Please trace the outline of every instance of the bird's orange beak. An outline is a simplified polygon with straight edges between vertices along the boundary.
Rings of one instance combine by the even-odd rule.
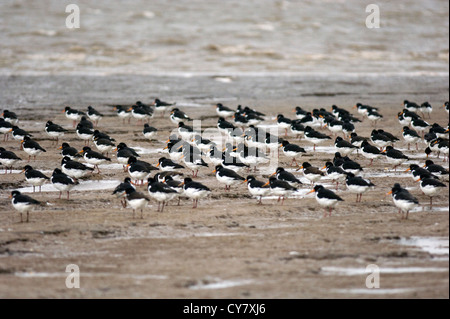
[[[266,183],[262,186],[264,187],[269,185],[270,183],[270,181]]]
[[[241,183],[246,183],[247,181],[247,179],[246,179]]]
[[[269,176],[271,177],[277,174],[275,171],[274,173]]]
[[[159,167],[160,165],[159,161],[157,165],[156,163],[156,167]]]
[[[386,153],[386,150],[382,150],[384,151],[381,151],[381,153]]]
[[[387,193],[385,194],[388,195],[392,194],[392,190]]]
[[[62,148],[62,146],[59,146],[61,147],[57,148],[61,150]]]
[[[411,170],[410,168],[409,168],[404,171],[407,172]]]
[[[216,173],[216,170],[215,170],[211,173]]]
[[[131,111],[132,109],[132,107],[131,107],[127,109],[127,111]]]
[[[323,168],[322,166],[322,170],[327,168],[326,164]]]
[[[307,195],[312,193],[317,192],[313,189],[307,193]]]

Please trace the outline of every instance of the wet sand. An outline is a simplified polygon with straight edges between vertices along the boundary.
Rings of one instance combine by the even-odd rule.
[[[20,223],[20,218],[8,199],[11,190],[29,187],[20,171],[26,161],[15,167],[12,174],[0,175],[0,298],[449,298],[448,268],[449,198],[445,191],[433,200],[433,211],[428,208],[429,201],[405,170],[406,164],[395,172],[390,165],[378,160],[365,173],[377,187],[364,194],[360,204],[342,185],[337,193],[344,199],[330,217],[323,217],[323,212],[312,195],[289,198],[282,207],[274,197],[263,198],[263,206],[250,196],[245,185],[234,186],[227,194],[212,173],[213,165],[200,170],[197,180],[212,188],[212,196],[200,201],[198,209],[192,209],[192,202],[182,199],[180,207],[173,202],[160,214],[154,201],[144,210],[144,219],[132,218],[131,208],[122,208],[118,199],[111,195],[113,188],[126,176],[112,154],[112,165],[101,166],[102,173],[90,177],[71,192],[71,200],[58,199],[58,193],[48,184],[42,193],[30,193],[36,199],[46,202],[47,206],[31,212],[29,223]],[[448,77],[355,76],[341,77],[309,76],[276,77],[144,77],[122,76],[94,77],[0,77],[0,88],[4,93],[1,108],[14,110],[21,120],[19,126],[31,132],[47,151],[30,164],[49,173],[60,165],[61,155],[43,130],[46,121],[51,120],[71,130],[72,123],[61,113],[65,104],[85,111],[90,104],[105,115],[98,127],[120,142],[145,149],[142,159],[156,165],[169,133],[174,127],[167,117],[154,117],[150,123],[159,130],[152,142],[141,135],[142,127],[133,119],[125,126],[110,107],[115,104],[130,104],[138,100],[149,102],[156,97],[174,102],[192,118],[202,120],[202,128],[215,127],[217,117],[213,105],[219,102],[234,108],[239,104],[251,106],[267,114],[266,125],[273,125],[278,112],[294,119],[293,107],[298,105],[310,110],[335,104],[357,114],[352,107],[357,101],[379,107],[384,119],[377,126],[400,137],[401,127],[396,117],[404,99],[420,102],[428,101],[435,107],[428,122],[448,125],[448,115],[441,106],[448,98]],[[384,196],[396,181],[407,187],[420,200],[420,206],[405,220],[400,218],[390,196]],[[322,167],[334,155],[332,142],[313,153],[311,145],[290,135],[287,139],[306,148],[308,152],[300,160]],[[66,289],[66,267],[71,263],[80,267],[80,289]],[[372,263],[380,267],[380,289],[366,289],[366,267]],[[402,139],[396,146],[419,163],[425,163],[424,144],[420,144],[420,152],[408,151]],[[19,150],[19,141],[9,140],[0,144],[25,159],[27,154]],[[369,136],[373,126],[366,120],[356,125],[358,135]],[[83,143],[72,130],[63,139],[80,150]],[[276,167],[262,166],[256,177],[266,180]],[[366,167],[370,161],[354,154],[350,156]],[[290,160],[281,154],[280,166],[289,167]],[[432,159],[443,166],[443,160],[432,153]],[[305,193],[312,188],[304,184],[301,193]],[[191,173],[187,169],[182,172],[187,176]],[[306,182],[300,171],[297,175]]]

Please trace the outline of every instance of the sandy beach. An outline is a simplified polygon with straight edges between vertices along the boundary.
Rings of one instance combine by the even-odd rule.
[[[449,298],[449,292],[449,236],[449,198],[447,190],[434,198],[432,211],[428,206],[429,200],[405,170],[410,162],[405,163],[395,172],[389,164],[377,159],[369,169],[369,160],[355,153],[350,156],[366,167],[364,175],[377,186],[365,193],[360,204],[342,185],[337,192],[344,199],[330,217],[323,217],[323,211],[312,195],[303,196],[311,187],[301,173],[290,166],[290,160],[282,154],[278,164],[294,172],[304,182],[300,196],[288,198],[282,207],[274,197],[264,198],[261,206],[242,183],[226,193],[213,174],[213,164],[201,169],[197,180],[211,188],[211,196],[200,201],[197,209],[192,209],[192,201],[182,200],[179,207],[174,201],[161,213],[157,213],[157,204],[154,200],[144,209],[144,219],[132,218],[132,210],[121,206],[120,201],[111,194],[114,187],[127,176],[112,153],[112,163],[100,166],[102,173],[90,176],[72,191],[70,200],[58,199],[58,192],[49,184],[44,185],[42,193],[33,193],[20,171],[26,163],[27,155],[19,149],[20,142],[11,139],[0,144],[23,158],[10,175],[0,173],[0,298],[367,298]],[[264,126],[273,127],[278,113],[294,119],[293,108],[298,105],[308,110],[322,107],[329,110],[334,103],[362,119],[353,107],[358,102],[376,106],[384,117],[377,126],[401,138],[395,146],[411,157],[411,162],[425,164],[424,143],[408,151],[396,116],[405,99],[418,102],[429,101],[434,107],[428,122],[448,126],[448,116],[442,105],[449,97],[447,76],[429,74],[401,75],[257,75],[253,76],[210,74],[202,76],[0,76],[1,108],[15,111],[20,118],[19,126],[29,131],[46,150],[30,165],[50,175],[54,168],[60,167],[61,154],[44,131],[45,122],[51,120],[70,130],[58,144],[64,141],[80,150],[84,144],[72,129],[72,124],[62,112],[65,105],[85,111],[89,104],[104,114],[98,128],[117,140],[140,150],[142,159],[156,165],[170,133],[175,127],[168,117],[155,116],[149,123],[159,130],[153,140],[146,140],[142,134],[143,126],[134,119],[124,125],[114,112],[111,105],[120,104],[130,105],[138,100],[149,103],[156,97],[174,102],[192,118],[201,121],[202,129],[215,127],[218,117],[213,106],[218,102],[234,108],[241,103],[267,114]],[[421,201],[406,221],[400,218],[388,192],[397,181]],[[23,223],[7,197],[14,188],[48,204],[30,213],[30,223]],[[287,139],[305,148],[307,152],[300,160],[321,167],[335,156],[333,142],[324,143],[313,153],[311,144],[290,134]],[[74,263],[80,268],[80,289],[66,288],[66,267]],[[377,265],[380,270],[380,288],[366,288],[367,265]],[[369,136],[373,127],[367,119],[355,126],[358,135]],[[276,167],[263,165],[255,175],[262,180],[267,180]],[[449,168],[434,152],[431,157],[435,162]],[[192,173],[186,168],[182,173],[188,177]]]

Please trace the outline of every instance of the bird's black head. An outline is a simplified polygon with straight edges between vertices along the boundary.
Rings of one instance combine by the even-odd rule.
[[[339,142],[343,140],[343,138],[339,136],[337,136],[335,140],[335,142]]]
[[[154,184],[154,183],[158,182],[158,176],[155,175],[154,177],[149,177],[147,181],[148,181],[148,185]]]
[[[329,162],[326,162],[325,166],[328,168],[334,166],[334,164],[333,163],[328,161]]]
[[[136,163],[137,159],[135,158],[137,157],[131,156],[128,158],[128,162],[126,163],[131,164]]]
[[[289,142],[287,140],[283,140],[282,143],[283,146],[285,146],[289,145]]]
[[[52,174],[52,175],[61,174],[62,174],[62,173],[61,169],[57,168],[55,168]]]
[[[126,177],[124,180],[124,183],[131,183],[131,178],[130,177]]]
[[[32,170],[33,169],[32,166],[28,165],[26,165],[23,170],[26,172]]]
[[[314,191],[317,192],[325,188],[323,187],[325,186],[320,185],[316,185],[314,188]]]
[[[284,171],[286,170],[282,167],[278,167],[276,170],[276,172],[277,174]]]
[[[303,168],[307,168],[313,166],[308,162],[304,162],[302,165]]]
[[[256,180],[256,179],[253,175],[249,175],[249,177],[248,175],[246,179],[248,183],[249,182]]]
[[[187,176],[184,180],[184,183],[185,185],[191,183],[193,181],[192,178],[188,177]]]
[[[82,150],[85,152],[91,151],[91,148],[88,146],[84,146]]]
[[[431,160],[427,160],[426,159],[425,164],[426,167],[434,164],[435,163]]]
[[[11,197],[14,198],[17,196],[21,195],[20,191],[15,190],[11,192]]]

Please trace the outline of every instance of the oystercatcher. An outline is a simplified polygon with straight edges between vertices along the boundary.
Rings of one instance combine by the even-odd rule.
[[[115,142],[116,140],[107,134],[107,133],[99,131],[98,129],[95,129],[93,135],[93,139],[106,139],[112,142]]]
[[[70,108],[72,107],[66,106],[63,112],[65,112],[66,117],[71,120],[73,121],[73,127],[75,128],[77,122],[81,120],[82,116],[86,114],[85,113],[75,109]]]
[[[424,167],[431,173],[439,177],[447,177],[448,179],[449,171],[442,166],[434,163],[432,160],[426,160],[425,163]]]
[[[396,149],[392,146],[387,146],[383,153],[385,153],[387,161],[393,164],[394,164],[394,171],[399,166],[409,160],[409,157],[404,154],[399,150]]]
[[[92,106],[88,106],[87,111],[86,113],[89,118],[93,121],[94,125],[94,126],[98,126],[99,121],[103,118],[104,115],[99,112],[94,108]]]
[[[368,138],[360,136],[356,133],[352,133],[350,134],[351,140],[350,138],[350,143],[358,148],[359,148],[361,147],[363,141],[368,139]],[[357,153],[358,151],[358,149],[357,148]]]
[[[60,200],[63,191],[67,192],[67,200],[69,200],[69,194],[71,189],[78,184],[78,182],[66,174],[61,171],[61,169],[57,168],[53,171],[51,178],[50,176],[50,181],[55,188],[60,191],[59,198]]]
[[[347,120],[343,120],[342,133],[343,131],[344,137],[345,138],[346,138],[355,132],[355,125],[351,123],[351,122]]]
[[[443,138],[448,139],[449,135],[449,129],[441,126],[437,123],[433,123],[429,131],[435,134],[437,138]]]
[[[207,157],[214,166],[216,166],[222,163],[223,159],[223,154],[215,145],[211,145],[210,148],[209,152],[207,153]]]
[[[202,137],[201,135],[197,134],[193,139],[193,141],[198,148],[202,151],[206,151],[205,152],[209,150],[211,145],[215,144],[214,142],[208,139]]]
[[[202,157],[202,153],[200,149],[194,146],[189,145],[189,143],[185,142],[184,142],[182,146],[182,156],[181,158],[187,167],[192,171],[193,175],[193,177],[197,177],[198,175],[199,169],[202,167],[208,167],[208,164],[204,161]]]
[[[303,169],[303,173],[305,177],[309,180],[310,180],[312,185],[314,184],[322,178],[325,174],[323,171],[316,167],[314,167],[308,162],[304,162],[301,167],[300,166],[297,170]]]
[[[171,111],[170,119],[172,123],[177,124],[180,122],[187,121],[192,121],[192,120],[186,113],[182,111],[178,108],[173,108]]]
[[[162,171],[174,171],[178,169],[184,169],[184,166],[180,165],[181,164],[176,163],[169,159],[164,157],[160,157],[162,158],[159,158],[158,163],[156,166],[156,167],[160,167]]]
[[[7,174],[7,170],[8,166],[10,169],[10,173],[12,173],[12,166],[22,159],[15,154],[15,153],[11,151],[7,151],[5,148],[1,147],[0,148],[0,162],[4,167],[5,165],[5,174]]]
[[[357,197],[356,202],[361,202],[362,198],[362,194],[366,192],[371,188],[376,186],[369,180],[363,178],[359,176],[356,176],[352,173],[347,173],[346,182],[347,189],[351,192],[357,194]]]
[[[292,133],[296,135],[296,137],[300,139],[304,134],[305,128],[305,126],[297,120],[293,120],[290,128]]]
[[[301,119],[299,120],[301,124],[302,124],[307,127],[307,126],[314,127],[319,127],[321,126],[321,122],[312,115],[311,112],[307,112],[305,116]]]
[[[262,197],[268,195],[270,192],[270,187],[265,183],[261,181],[258,181],[254,176],[250,175],[248,175],[244,182],[248,183],[247,184],[248,189],[251,195],[255,196],[259,196],[259,199],[258,204],[262,204]]]
[[[342,137],[338,136],[337,136],[335,140],[335,141],[334,145],[337,151],[346,156],[353,152],[353,151],[358,149],[358,147],[353,145],[353,144],[343,139]]]
[[[243,163],[249,166],[249,169],[254,169],[255,172],[257,169],[257,165],[259,164],[266,163],[270,160],[269,159],[264,152],[262,152],[259,148],[255,147],[248,147],[243,143],[239,144],[237,149],[238,155],[238,159]]]
[[[314,145],[313,148],[314,152],[317,145],[324,142],[324,141],[331,140],[331,137],[329,136],[314,130],[314,129],[309,126],[308,125],[305,129],[304,133],[305,137],[306,140]]]
[[[123,165],[123,168],[125,172],[126,170],[126,165],[128,164],[129,158],[133,156],[136,158],[141,156],[133,149],[128,147],[125,143],[121,142],[117,146],[115,150],[117,152],[116,156],[118,163]]]
[[[94,165],[94,168],[97,168],[98,173],[100,173],[100,169],[99,169],[98,165],[102,164],[106,164],[107,162],[111,162],[111,158],[107,157],[100,153],[93,151],[90,147],[86,146],[85,145],[80,153],[84,155],[83,156],[84,160],[88,163]]]
[[[59,125],[54,123],[51,121],[47,121],[45,128],[46,133],[50,136],[50,137],[55,138],[55,143],[58,143],[58,139],[63,137],[65,135],[63,134],[69,131],[65,129]]]
[[[191,141],[194,135],[196,134],[192,127],[185,124],[183,123],[185,122],[179,122],[178,125],[178,132],[183,140],[187,141]]]
[[[76,128],[76,132],[79,138],[85,141],[85,145],[89,145],[89,141],[93,138],[94,131],[91,129],[87,127],[82,125],[83,124],[78,124]]]
[[[347,172],[340,167],[336,166],[331,162],[326,162],[325,166],[321,169],[326,169],[326,173],[329,178],[334,182],[336,183],[336,191],[338,190],[339,186],[339,182],[346,180]]]
[[[39,185],[39,192],[41,192],[41,186],[48,180],[50,180],[50,178],[41,172],[41,171],[33,169],[30,165],[26,165],[23,170],[22,172],[25,172],[25,178],[28,183],[30,183],[33,187],[33,192],[35,192],[35,187]]]
[[[329,116],[324,118],[324,123],[326,127],[327,128],[332,132],[334,136],[337,136],[338,133],[343,133],[343,130],[344,122],[341,121],[331,116]]]
[[[21,194],[21,192],[20,192],[16,190],[12,191],[10,196],[13,207],[20,212],[21,220],[22,223],[23,221],[22,213],[27,213],[26,223],[27,222],[29,222],[29,212],[36,206],[42,205],[43,204],[39,201],[27,195]]]
[[[437,179],[439,178],[435,175],[429,172],[427,169],[423,168],[416,164],[410,164],[410,167],[404,171],[406,172],[411,171],[411,176],[413,180],[417,182],[422,177],[420,176],[430,178]]]
[[[292,193],[297,191],[297,188],[293,186],[287,182],[283,180],[280,180],[273,176],[272,175],[267,183],[262,186],[265,186],[270,185],[270,190],[273,195],[278,196],[278,201],[279,203],[281,199],[281,205],[285,204],[284,203],[285,198],[290,196]]]
[[[131,178],[130,177],[126,177],[123,182],[116,186],[112,194],[121,199],[121,203],[124,208],[126,207],[126,190],[129,188],[135,189],[131,182]]]
[[[150,200],[150,198],[133,188],[128,188],[125,190],[126,196],[126,202],[130,205],[133,210],[133,218],[135,218],[135,211],[138,209],[142,210],[141,211],[141,218],[143,218],[143,210],[144,208]]]
[[[226,168],[234,171],[237,173],[244,169],[250,170],[250,166],[244,163],[236,156],[236,157],[225,151],[222,155],[222,161],[221,165]]]
[[[285,136],[287,136],[288,130],[289,127],[290,129],[292,122],[292,120],[288,118],[287,118],[283,115],[282,114],[278,114],[277,117],[277,123],[278,127],[285,130]]]
[[[372,121],[374,126],[376,126],[377,122],[383,118],[383,115],[374,110],[369,110],[367,114],[367,118]]]
[[[404,126],[402,135],[404,139],[408,144],[408,150],[410,150],[410,145],[411,143],[415,143],[416,145],[416,150],[418,150],[418,143],[421,139],[419,135],[416,131],[411,129],[407,126]]]
[[[125,124],[125,120],[128,119],[128,124],[130,123],[131,117],[131,111],[130,111],[128,106],[118,105],[116,105],[114,109],[116,112],[118,116],[118,117],[122,119],[123,124]]]
[[[371,160],[370,165],[368,166],[372,166],[374,158],[375,159],[380,158],[384,156],[384,153],[383,153],[376,147],[368,143],[370,142],[366,141],[363,141],[361,145],[361,152],[363,156]]]
[[[354,107],[355,108],[357,108],[357,112],[362,115],[365,116],[367,116],[369,112],[375,112],[379,109],[377,107],[373,107],[369,105],[365,105],[361,103],[357,103]]]
[[[178,195],[178,192],[172,188],[168,185],[159,181],[153,177],[148,177],[148,185],[147,189],[151,199],[152,198],[158,202],[158,212],[163,212],[166,203],[174,198]],[[160,206],[162,202],[162,207]]]
[[[302,155],[302,153],[306,153],[305,149],[295,144],[292,144],[285,140],[283,140],[281,145],[284,155],[286,155],[288,157],[292,158],[292,162],[291,165],[294,165],[294,162],[297,166],[296,156],[297,157]]]
[[[28,163],[30,160],[32,155],[34,158],[32,159],[36,160],[36,156],[42,153],[47,151],[39,145],[39,143],[33,140],[28,136],[25,136],[22,142],[22,146],[23,150],[29,155]]]
[[[217,103],[215,107],[216,107],[216,113],[220,116],[218,117],[227,118],[231,117],[234,115],[235,111],[226,106],[225,106],[221,103]]]
[[[398,112],[397,117],[400,124],[400,125],[404,126],[408,126],[409,128],[410,124],[410,120],[405,118],[403,114],[403,112]]]
[[[105,152],[107,157],[109,154],[116,146],[110,139],[104,138],[95,138],[94,136],[94,143],[96,147],[100,152],[100,153],[105,154]]]
[[[392,141],[389,137],[384,134],[378,132],[378,130],[372,130],[371,135],[371,140],[376,146],[380,148],[380,151],[384,151],[383,150],[386,146],[391,145],[392,147]]]
[[[30,137],[34,136],[33,135],[26,131],[22,129],[17,126],[13,125],[12,130],[12,136],[15,140],[22,141],[26,136]],[[22,148],[22,144],[20,148],[21,150]]]
[[[147,106],[134,104],[127,110],[130,111],[133,118],[137,119],[137,123],[142,123],[144,120],[147,121],[153,117],[153,109]]]
[[[154,127],[151,126],[147,123],[145,123],[142,132],[145,138],[151,140],[157,132],[158,130]]]
[[[141,181],[141,185],[143,185],[143,180],[148,178],[148,177],[152,170],[157,170],[159,169],[155,167],[149,163],[144,161],[138,160],[134,156],[130,156],[126,167],[128,168],[128,172],[130,176],[134,181],[135,179],[135,185],[139,179]]]
[[[303,109],[299,106],[296,106],[294,110],[295,114],[297,119],[302,120],[307,114],[309,112]]]
[[[225,184],[225,188],[226,192],[231,190],[231,185],[235,185],[245,180],[245,178],[239,175],[233,170],[224,167],[220,165],[216,165],[215,170],[212,172],[215,173],[216,179],[221,183]]]
[[[409,100],[404,100],[403,105],[403,107],[407,110],[411,112],[415,112],[416,113],[420,110],[420,106],[417,103],[408,101]]]
[[[70,158],[66,156],[62,159],[61,164],[61,168],[62,172],[68,175],[76,180],[85,176],[94,171],[94,168],[85,165],[79,162],[70,159]]]
[[[189,198],[193,200],[193,208],[197,208],[199,199],[203,198],[207,196],[211,193],[211,190],[206,186],[198,182],[193,181],[190,177],[186,177],[183,182],[183,185],[184,195]]]
[[[2,116],[4,119],[6,121],[12,124],[13,125],[17,125],[18,121],[18,117],[15,112],[10,111],[8,110],[4,110],[2,114]]]
[[[421,175],[419,180],[420,184],[420,188],[424,194],[430,197],[430,209],[432,209],[432,198],[440,193],[443,188],[447,187],[445,184],[436,179],[432,178],[430,178],[426,175]]]
[[[332,191],[326,188],[322,185],[316,185],[313,190],[312,190],[307,194],[315,192],[315,196],[317,203],[321,206],[325,207],[325,213],[324,213],[323,217],[326,217],[327,212],[329,216],[331,216],[332,209],[339,203],[337,202],[343,201],[343,199]],[[326,209],[327,208],[328,208],[328,212]]]
[[[447,100],[443,105],[443,106],[446,111],[448,115],[449,113],[449,103]]]
[[[406,220],[408,217],[409,211],[419,204],[419,202],[409,191],[404,188],[401,187],[399,183],[395,183],[390,192],[387,193],[387,195],[392,194],[392,198],[395,206],[399,209],[399,214],[401,211],[402,215],[402,219],[404,217],[404,213],[406,213]]]
[[[282,167],[278,167],[274,173],[270,176],[274,176],[279,180],[284,181],[288,183],[293,187],[298,188],[302,183],[299,179],[295,177],[295,175],[287,171],[283,168]]]
[[[431,118],[431,114],[433,110],[432,105],[427,101],[425,102],[423,102],[420,106],[420,111],[424,116],[425,118],[425,114],[428,114],[428,117]]]
[[[164,116],[166,110],[170,109],[177,104],[175,103],[177,102],[171,103],[166,102],[159,100],[161,99],[156,98],[154,101],[153,105],[155,109],[155,111],[160,112],[162,112],[162,116]]]
[[[341,167],[344,171],[349,172],[350,172],[356,175],[362,172],[364,170],[363,169],[360,164],[355,161],[352,160],[346,156],[344,158],[339,152],[335,152],[335,156],[333,159],[333,164],[338,167]]]
[[[418,132],[422,134],[422,138],[424,138],[424,133],[426,129],[430,127],[430,124],[423,120],[419,118],[414,118],[413,120],[412,118],[411,124],[412,128],[416,130]]]
[[[9,122],[4,119],[5,118],[0,118],[0,133],[5,135],[4,136],[3,141],[7,141],[9,137],[9,133],[12,132],[13,125]]]

